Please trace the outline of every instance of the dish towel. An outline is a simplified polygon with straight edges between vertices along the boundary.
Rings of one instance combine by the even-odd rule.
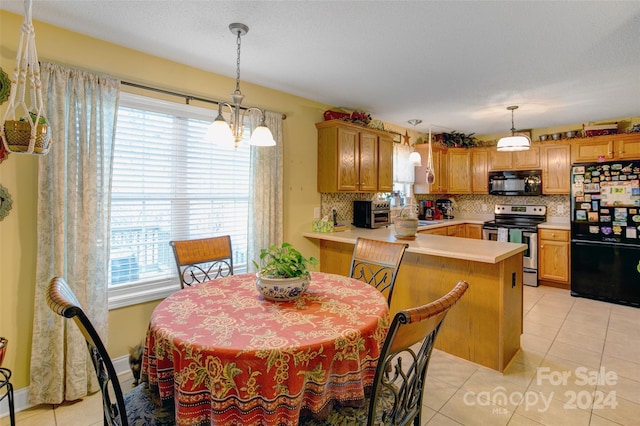
[[[498,228],[497,241],[502,242],[508,242],[509,230],[508,228]]]
[[[516,243],[522,243],[522,230],[520,229],[511,229],[509,233],[509,242]]]

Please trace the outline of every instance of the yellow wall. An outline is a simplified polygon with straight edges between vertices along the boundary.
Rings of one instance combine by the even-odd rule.
[[[29,385],[30,340],[32,328],[36,238],[36,190],[38,157],[12,154],[0,166],[0,184],[9,190],[13,200],[13,207],[9,214],[0,224],[0,335],[10,340],[3,366],[13,370],[13,384],[18,390]],[[40,61],[50,62],[110,75],[128,81],[208,98],[230,100],[229,94],[234,89],[234,79],[207,72],[128,49],[35,21],[36,43]],[[246,104],[284,113],[288,116],[284,123],[284,223],[284,238],[307,255],[320,256],[316,246],[300,235],[310,229],[314,206],[320,206],[320,197],[316,190],[316,130],[314,124],[323,120],[322,114],[329,106],[248,83],[243,81],[242,86]],[[112,357],[125,356],[128,348],[143,338],[150,314],[157,303],[145,304],[114,310],[109,315],[108,347]],[[22,17],[0,10],[0,66],[12,78]],[[0,114],[4,114],[6,103],[0,106]]]

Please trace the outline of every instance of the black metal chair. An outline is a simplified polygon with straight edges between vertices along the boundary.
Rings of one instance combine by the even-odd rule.
[[[464,294],[469,284],[461,279],[449,293],[437,300],[422,306],[401,311],[395,314],[384,343],[376,370],[373,388],[363,408],[343,407],[334,408],[325,420],[319,420],[310,416],[301,417],[300,426],[343,425],[408,425],[421,426],[422,401],[427,370],[436,338],[446,314]]]
[[[207,281],[224,276],[233,275],[233,255],[230,235],[199,239],[171,241],[179,277],[182,288],[205,281]]]
[[[75,295],[64,279],[55,276],[50,282],[47,289],[46,297],[49,307],[57,314],[63,317],[73,319],[84,336],[97,377],[102,395],[105,426],[145,426],[149,425],[162,426],[175,424],[173,405],[163,406],[158,395],[150,390],[147,383],[142,383],[127,393],[123,395],[114,367],[103,343],[94,327],[82,309]]]
[[[7,398],[9,407],[10,425],[15,426],[15,416],[14,399],[13,386],[10,381],[11,375],[12,374],[10,370],[6,368],[0,368],[0,389],[6,388],[4,395],[0,396],[0,401]],[[4,349],[6,346],[6,339],[0,337],[0,345],[3,345],[0,349]],[[2,356],[0,356],[0,365],[2,360]]]
[[[363,281],[373,286],[387,296],[387,303],[390,304],[394,286],[398,271],[403,257],[408,244],[381,241],[358,237],[355,244],[350,269],[350,277]]]

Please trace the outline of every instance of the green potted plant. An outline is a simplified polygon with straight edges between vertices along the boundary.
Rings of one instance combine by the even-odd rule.
[[[266,249],[262,249],[259,258],[259,262],[253,261],[254,266],[258,269],[257,276],[256,285],[258,289],[267,299],[279,301],[283,301],[294,300],[303,294],[309,286],[310,278],[310,274],[307,266],[319,264],[317,259],[313,257],[306,258],[290,244],[285,242],[281,246],[273,245]]]

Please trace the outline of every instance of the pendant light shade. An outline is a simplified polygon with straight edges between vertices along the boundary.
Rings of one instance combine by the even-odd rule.
[[[521,151],[530,149],[531,142],[530,138],[525,135],[515,135],[515,129],[513,115],[513,111],[519,107],[517,106],[510,106],[506,109],[511,111],[512,117],[512,121],[511,136],[501,138],[498,142],[497,147],[497,151]]]

